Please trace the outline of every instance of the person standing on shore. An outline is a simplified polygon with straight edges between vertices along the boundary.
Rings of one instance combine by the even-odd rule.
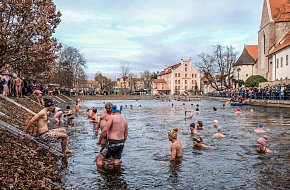
[[[13,76],[14,80],[13,78],[13,82],[15,85],[16,97],[22,97],[22,90],[23,84],[23,80],[19,78],[15,73]]]
[[[2,80],[3,90],[3,96],[6,97],[8,96],[9,92],[8,82],[9,80],[9,72],[10,71],[6,70],[4,71],[3,71],[1,79]]]
[[[62,128],[58,128],[49,130],[48,125],[48,117],[47,113],[52,111],[55,108],[53,100],[47,98],[44,102],[44,108],[29,120],[26,127],[24,129],[24,137],[28,139],[28,133],[33,124],[33,123],[37,123],[36,132],[37,137],[44,140],[57,141],[55,140],[60,139],[62,140],[61,144],[62,148],[62,152],[64,155],[72,153],[72,152],[68,147],[68,136],[66,130]]]
[[[103,148],[101,152],[97,155],[97,161],[96,163],[97,167],[103,167],[103,162],[105,158],[107,159],[111,157],[113,158],[113,165],[118,169],[121,165],[121,157],[123,150],[125,141],[126,141],[128,134],[128,124],[124,117],[121,115],[122,105],[118,110],[116,105],[112,105],[112,115],[108,117],[107,118],[106,124],[101,133],[98,141],[97,144],[100,145],[102,141],[106,136],[107,134],[108,142],[105,148]]]
[[[170,158],[171,162],[173,160],[179,159],[183,156],[182,143],[178,140],[180,139],[177,139],[178,128],[175,128],[171,129],[168,133],[168,137],[169,141],[171,141],[172,142],[171,147],[171,160]]]

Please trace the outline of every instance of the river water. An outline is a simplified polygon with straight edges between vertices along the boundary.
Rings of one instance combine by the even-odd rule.
[[[74,126],[68,129],[70,138],[69,145],[75,152],[67,161],[67,167],[62,170],[62,184],[65,189],[76,189],[80,190],[101,189],[197,189],[290,189],[290,183],[290,145],[290,113],[288,108],[257,107],[245,106],[241,108],[242,113],[238,117],[235,113],[236,107],[227,106],[223,107],[221,102],[204,100],[188,102],[165,102],[150,100],[131,101],[127,100],[119,100],[111,101],[115,104],[125,106],[121,114],[127,119],[129,126],[129,133],[122,156],[122,167],[119,171],[109,168],[100,170],[96,168],[95,158],[100,149],[96,144],[97,140],[92,124],[87,119],[85,110],[93,106],[98,108],[98,116],[104,105],[104,101],[84,101],[80,116],[74,118]],[[182,141],[184,156],[180,162],[170,162],[170,142],[167,137],[167,132],[174,127],[179,127],[178,138]],[[199,120],[203,121],[206,129],[201,132],[204,142],[211,147],[204,150],[193,149],[192,143],[189,132],[189,124]],[[270,155],[260,155],[255,152],[256,139],[262,136],[254,132],[259,123],[263,123],[269,131],[268,148],[274,152]],[[227,137],[223,139],[213,139],[214,130],[213,123],[214,118],[218,120]],[[188,120],[184,120],[184,112],[195,109],[198,103],[201,113]],[[216,112],[212,111],[214,107],[218,108]],[[255,110],[252,114],[249,109]]]

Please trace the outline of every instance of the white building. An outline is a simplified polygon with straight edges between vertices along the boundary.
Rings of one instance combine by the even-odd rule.
[[[279,81],[286,80],[290,79],[290,67],[289,63],[290,47],[290,29],[287,34],[270,50],[269,58],[272,58],[272,63],[276,63],[274,64],[272,64],[272,77],[271,81]]]

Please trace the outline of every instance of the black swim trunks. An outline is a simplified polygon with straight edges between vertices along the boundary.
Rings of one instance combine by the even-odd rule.
[[[105,148],[104,148],[99,152],[107,159],[111,157],[111,156],[116,159],[121,159],[122,151],[123,153],[124,144],[125,140],[109,140],[108,143]]]

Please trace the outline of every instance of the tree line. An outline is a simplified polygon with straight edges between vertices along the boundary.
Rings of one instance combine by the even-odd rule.
[[[57,10],[55,5],[52,0],[0,0],[0,70],[7,69],[23,78],[30,80],[35,80],[39,82],[53,83],[57,83],[63,86],[71,87],[84,83],[87,77],[85,73],[86,62],[84,58],[77,49],[69,46],[63,46],[53,35],[57,27],[61,22],[61,12]]]

